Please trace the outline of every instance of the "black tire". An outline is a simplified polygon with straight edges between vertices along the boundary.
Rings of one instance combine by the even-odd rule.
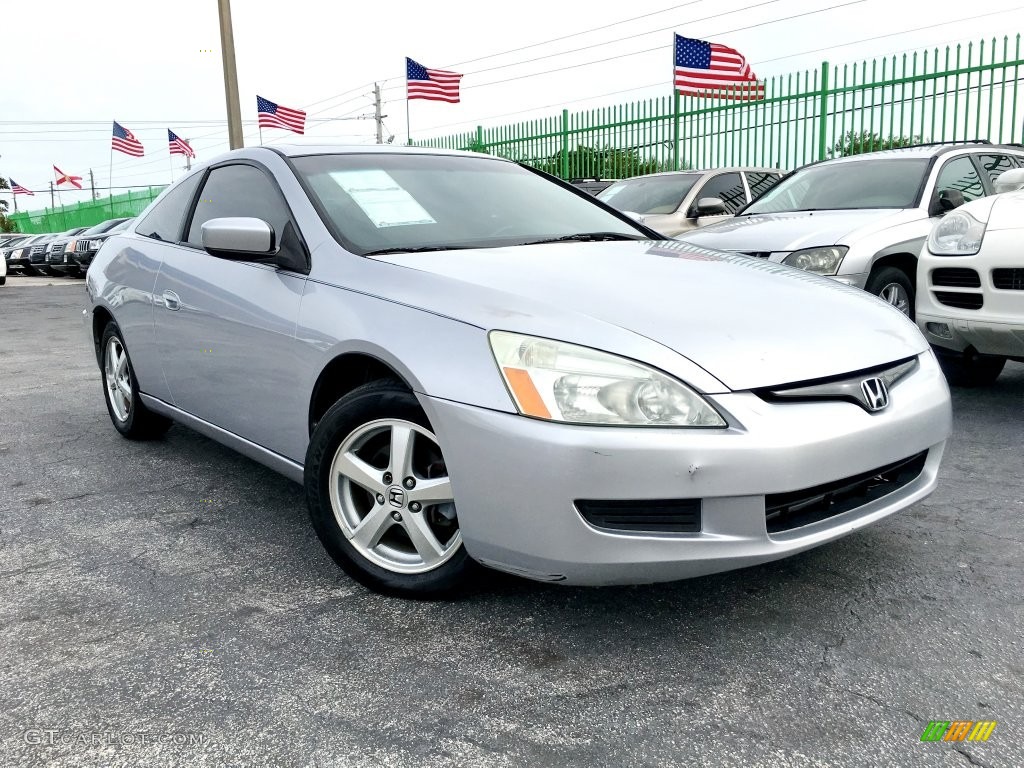
[[[915,315],[915,301],[916,293],[913,281],[903,270],[895,267],[887,266],[873,271],[866,282],[865,290],[901,310],[913,321]],[[905,294],[906,300],[905,310],[889,297],[896,293],[895,286]]]
[[[5,285],[6,283],[6,275],[4,276],[0,276],[0,286]]]
[[[429,430],[429,422],[412,392],[395,380],[384,380],[363,385],[338,400],[324,415],[315,426],[305,460],[305,487],[308,507],[313,527],[326,550],[338,565],[350,576],[365,586],[382,593],[411,598],[431,598],[450,597],[464,590],[478,566],[468,555],[460,540],[453,555],[432,570],[420,573],[397,573],[372,561],[356,549],[346,536],[335,514],[331,499],[331,468],[338,450],[348,438],[369,423],[384,419],[407,421]]]
[[[113,426],[123,436],[132,440],[147,440],[156,438],[164,434],[172,424],[170,420],[147,409],[141,400],[134,370],[123,339],[115,322],[111,321],[104,328],[98,352],[104,400]],[[131,394],[131,400],[126,416],[123,420],[115,410],[109,388],[107,365],[107,357],[110,343],[115,338],[125,356]]]
[[[1002,372],[1006,362],[1006,358],[994,356],[985,356],[970,352],[959,355],[937,352],[937,358],[941,368],[949,383],[954,386],[973,387],[985,386],[993,384]]]

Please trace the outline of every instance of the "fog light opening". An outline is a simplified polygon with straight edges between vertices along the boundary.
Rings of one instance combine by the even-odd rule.
[[[948,324],[935,322],[926,322],[926,328],[929,333],[939,338],[950,340],[954,337]]]

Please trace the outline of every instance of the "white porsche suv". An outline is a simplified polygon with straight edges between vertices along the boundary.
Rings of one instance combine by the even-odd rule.
[[[968,203],[945,217],[935,225],[918,260],[917,322],[934,349],[939,362],[951,383],[968,386],[991,384],[999,375],[1008,359],[1024,362],[1024,249],[1020,246],[1024,233],[1024,169],[1006,171],[996,181],[996,195]]]
[[[1007,170],[1024,166],[1024,147],[995,145],[985,142],[927,145],[863,154],[811,164],[793,172],[744,209],[736,217],[681,235],[679,239],[710,249],[742,253],[784,263],[869,291],[913,318],[915,304],[917,257],[934,223],[945,214],[967,202],[993,194],[993,180]]]

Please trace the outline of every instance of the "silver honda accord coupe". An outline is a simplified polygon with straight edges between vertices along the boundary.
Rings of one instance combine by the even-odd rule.
[[[407,595],[438,595],[467,585],[479,564],[543,581],[596,585],[672,580],[763,563],[834,540],[919,501],[933,490],[951,419],[948,390],[931,350],[911,321],[873,296],[793,268],[668,241],[587,195],[527,167],[477,154],[396,148],[256,147],[229,153],[173,184],[126,231],[107,240],[88,272],[85,314],[113,426],[128,439],[154,438],[178,421],[303,484],[313,525],[330,556],[353,577],[376,590]]]

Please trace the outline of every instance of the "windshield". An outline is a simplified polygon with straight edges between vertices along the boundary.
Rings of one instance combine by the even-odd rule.
[[[81,233],[82,236],[86,236],[100,234],[107,232],[125,221],[124,219],[111,219],[113,220],[108,220],[87,229]]]
[[[798,171],[783,180],[742,211],[742,215],[811,210],[834,210],[914,207],[928,167],[928,160],[923,158],[900,158],[896,159],[875,159],[814,165]]]
[[[435,155],[368,153],[297,157],[292,160],[343,245],[353,253],[366,254],[390,250],[434,250],[507,246],[592,233],[636,239],[645,238],[645,233],[587,199],[517,165],[487,158]]]
[[[635,177],[615,183],[597,195],[598,199],[623,212],[627,211],[644,215],[659,214],[668,214],[676,212],[686,195],[701,177],[701,174],[675,174],[666,176]]]

